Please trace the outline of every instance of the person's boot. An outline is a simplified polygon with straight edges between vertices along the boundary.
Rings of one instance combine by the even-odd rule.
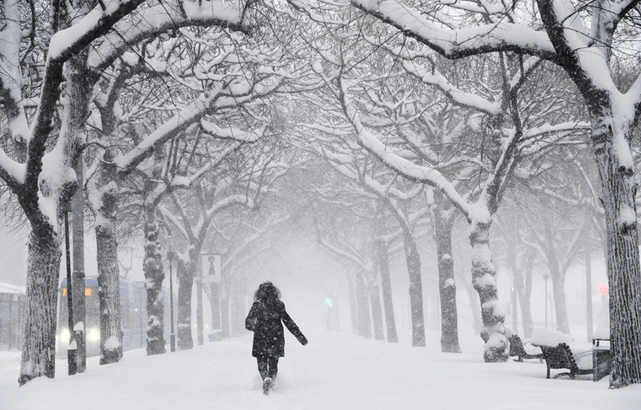
[[[273,382],[271,378],[267,377],[263,382],[263,393],[267,396],[270,392],[272,388],[273,384]]]

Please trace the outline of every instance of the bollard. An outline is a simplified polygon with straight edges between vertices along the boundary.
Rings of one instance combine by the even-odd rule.
[[[77,346],[75,338],[71,340],[67,349],[68,359],[68,374],[71,375],[75,375],[77,372],[77,365],[76,361],[77,351]]]
[[[81,373],[85,372],[86,366],[86,349],[85,345],[84,332],[81,330],[74,330],[74,341],[76,344],[76,355],[75,359],[76,367],[76,372]],[[84,354],[81,352],[85,352]]]

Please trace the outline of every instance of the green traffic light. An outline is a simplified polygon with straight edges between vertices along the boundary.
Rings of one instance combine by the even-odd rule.
[[[325,300],[325,302],[329,307],[333,307],[333,300],[331,298],[327,297]]]

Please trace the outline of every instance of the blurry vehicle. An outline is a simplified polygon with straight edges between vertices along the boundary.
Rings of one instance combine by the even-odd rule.
[[[22,350],[24,327],[26,312],[26,300],[25,291],[21,288],[7,284],[0,284],[0,351],[11,350]]]
[[[123,334],[122,342],[123,350],[127,350],[146,347],[147,336],[146,331],[148,318],[146,308],[147,293],[143,282],[130,281],[120,277],[120,303],[121,323]],[[97,278],[85,278],[85,335],[87,356],[100,355],[100,328],[99,305],[98,282]],[[65,354],[69,342],[67,287],[67,279],[62,280],[59,292],[58,313],[57,349],[59,354]],[[169,340],[170,315],[169,308],[169,291],[163,288],[165,309],[164,320],[164,337],[167,344]]]

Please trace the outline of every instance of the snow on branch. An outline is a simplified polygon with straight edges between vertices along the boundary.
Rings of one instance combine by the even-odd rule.
[[[445,4],[455,9],[481,14],[484,16],[496,15],[501,16],[508,14],[509,10],[504,2],[489,3],[486,1],[480,1],[476,2],[468,1],[443,0],[439,3]]]
[[[31,187],[38,186],[40,174],[42,170],[42,159],[45,154],[53,124],[52,120],[56,112],[62,88],[60,85],[64,82],[63,67],[66,62],[98,38],[104,35],[121,19],[137,8],[143,0],[111,2],[109,7],[104,10],[98,7],[95,8],[71,26],[54,34],[50,40],[40,94],[40,104],[34,117],[30,138],[28,142],[28,158],[25,184]]]
[[[183,108],[170,119],[157,128],[128,153],[119,157],[115,161],[121,172],[128,172],[149,156],[155,148],[188,128],[195,123],[201,121],[205,115],[227,108],[233,108],[261,97],[275,91],[281,84],[280,79],[274,76],[259,79],[256,83],[242,78],[229,84],[219,83],[215,84],[212,88],[201,94],[195,101]],[[247,142],[255,138],[247,138]]]
[[[544,31],[538,31],[526,26],[511,23],[506,19],[501,19],[498,23],[490,24],[483,24],[475,27],[453,30],[438,26],[416,10],[394,0],[351,0],[352,5],[376,17],[400,30],[405,34],[412,37],[434,49],[448,58],[462,57],[496,51],[518,51],[528,54],[543,56],[550,58],[555,55],[555,50]]]
[[[307,15],[310,20],[328,27],[340,28],[347,25],[348,21],[340,17],[341,13],[337,11],[344,7],[344,5],[330,1],[304,0],[287,0],[288,3],[295,9]],[[327,10],[332,10],[334,13],[328,13]]]
[[[235,205],[243,205],[250,209],[254,209],[257,205],[253,199],[246,194],[233,194],[222,199],[216,202],[211,206],[207,212],[207,216],[211,216],[224,209],[226,209]]]
[[[23,83],[20,68],[20,53],[21,35],[19,1],[4,4],[4,14],[5,18],[2,23],[4,27],[0,32],[0,66],[0,99],[5,108],[9,130],[13,141],[24,143],[29,139],[29,129],[24,109],[22,90]],[[14,174],[8,169],[12,166],[8,162],[6,166],[1,166],[10,174]],[[20,178],[16,175],[11,175],[12,179]],[[0,164],[5,165],[5,160],[1,160]]]
[[[241,143],[236,143],[224,147],[222,151],[216,154],[215,158],[209,161],[202,167],[194,171],[192,175],[187,176],[181,175],[174,175],[169,182],[169,186],[173,188],[189,189],[195,182],[200,180],[217,167],[227,158],[233,153],[237,151],[243,144]]]
[[[227,139],[242,142],[252,143],[257,141],[265,134],[266,126],[263,126],[255,130],[250,131],[246,131],[229,127],[222,128],[210,121],[202,120],[200,123],[204,131],[216,138],[223,139]]]
[[[121,172],[127,172],[141,162],[153,151],[154,147],[168,140],[180,132],[185,130],[191,125],[199,120],[204,116],[207,109],[219,95],[219,93],[223,86],[222,84],[218,84],[216,89],[206,95],[204,93],[192,103],[182,109],[175,115],[156,129],[138,145],[128,153],[122,156],[118,157],[115,161]]]
[[[418,165],[402,157],[395,152],[391,150],[375,135],[364,127],[360,121],[359,115],[349,97],[348,87],[341,78],[339,81],[340,91],[339,96],[342,107],[348,120],[352,125],[362,146],[386,165],[401,175],[411,180],[422,182],[435,187],[442,191],[468,218],[471,211],[470,204],[459,194],[451,183],[438,171],[431,167]]]
[[[99,37],[103,36],[107,32],[122,19],[138,7],[144,0],[124,0],[116,2],[110,2],[110,7],[104,10],[97,6],[81,19],[69,27],[54,34],[50,41],[48,51],[48,60],[65,61],[77,52]]]
[[[244,252],[253,249],[260,240],[264,237],[266,233],[273,231],[275,227],[292,218],[292,215],[288,215],[283,217],[271,220],[261,228],[255,228],[255,232],[249,236],[243,236],[243,242],[240,244],[232,248],[232,252],[227,257],[223,258],[222,270],[227,271],[228,267],[238,260],[240,255]]]
[[[361,255],[357,254],[354,250],[346,249],[342,249],[328,243],[321,238],[319,233],[316,239],[319,245],[330,253],[352,263],[361,268],[366,272],[371,272],[373,268],[372,262],[364,260]]]
[[[202,26],[206,27],[215,26],[225,27],[244,32],[249,32],[249,28],[245,13],[248,3],[244,1],[235,2],[221,1],[200,1],[164,0],[161,4],[141,10],[137,13],[132,14],[131,18],[122,21],[115,25],[113,30],[95,47],[91,50],[88,61],[88,67],[101,71],[132,46],[130,44],[136,44],[144,39],[151,38],[160,33],[186,26]]]
[[[490,101],[473,93],[465,92],[456,87],[452,84],[441,74],[437,71],[428,71],[423,67],[410,61],[403,61],[402,63],[404,70],[420,79],[423,83],[432,85],[437,87],[455,103],[460,106],[473,108],[479,111],[492,115],[497,114],[501,112],[502,100]]]
[[[190,232],[186,228],[180,221],[178,217],[175,212],[172,212],[162,205],[158,205],[158,209],[166,220],[168,222],[178,231],[183,238],[188,239],[190,238]],[[185,214],[183,209],[183,212],[178,212],[181,218],[186,218]],[[178,208],[181,209],[180,205]]]
[[[403,191],[397,188],[394,183],[396,179],[392,178],[387,184],[380,183],[377,179],[370,175],[367,164],[359,164],[356,156],[353,150],[348,153],[337,153],[322,149],[322,156],[326,158],[331,166],[342,175],[364,187],[377,198],[384,197],[393,197],[400,200],[408,200],[414,198],[421,192],[423,188],[421,184],[416,184],[410,187],[407,191]]]
[[[557,144],[571,136],[576,135],[580,136],[590,132],[590,124],[586,122],[563,122],[565,123],[553,124],[546,123],[538,127],[530,128],[525,131],[520,143],[520,154],[525,157],[538,154],[544,150]]]

